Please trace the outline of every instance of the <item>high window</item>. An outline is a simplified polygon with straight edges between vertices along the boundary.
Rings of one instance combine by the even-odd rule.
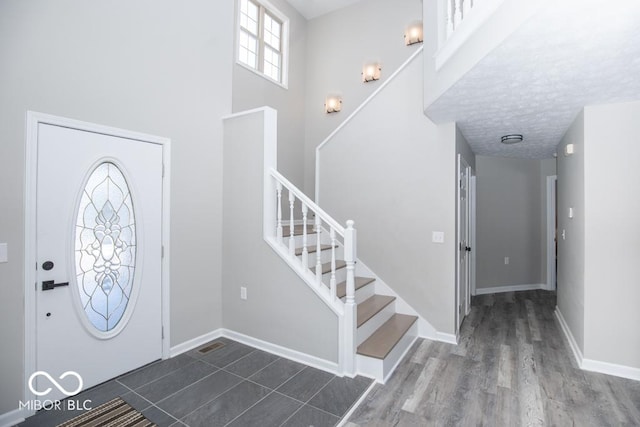
[[[288,21],[285,16],[267,4],[253,0],[240,0],[237,59],[239,63],[255,71],[286,87],[286,64]]]

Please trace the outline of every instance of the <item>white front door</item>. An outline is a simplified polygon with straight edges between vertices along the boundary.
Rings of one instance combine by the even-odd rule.
[[[162,354],[162,242],[163,145],[39,122],[37,132],[36,241],[35,253],[37,262],[35,308],[36,346],[35,353],[36,371],[45,372],[67,391],[75,391],[80,382],[74,374],[61,378],[67,370],[79,374],[84,389],[160,358]],[[35,376],[33,384],[38,392],[50,390],[41,400],[62,399],[66,395],[44,375]]]

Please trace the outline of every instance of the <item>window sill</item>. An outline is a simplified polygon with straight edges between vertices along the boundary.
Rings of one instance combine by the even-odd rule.
[[[236,59],[235,64],[251,72],[256,75],[261,77],[269,82],[273,83],[275,85],[279,86],[284,89],[288,91],[288,85],[285,78],[285,81],[281,83],[273,79],[261,72],[243,63]]]

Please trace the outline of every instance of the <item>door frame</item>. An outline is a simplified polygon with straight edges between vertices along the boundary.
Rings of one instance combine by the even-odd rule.
[[[459,335],[460,320],[461,285],[460,262],[461,232],[462,222],[460,205],[460,181],[463,170],[466,170],[468,182],[466,186],[467,192],[466,202],[467,222],[467,244],[472,248],[471,252],[467,254],[467,277],[466,286],[464,290],[465,296],[465,305],[463,309],[464,318],[470,311],[470,300],[472,293],[472,286],[475,287],[475,272],[472,270],[475,266],[473,254],[475,251],[474,243],[475,231],[474,227],[475,221],[475,183],[473,170],[466,159],[458,153],[456,173],[456,222],[457,226],[456,233],[456,290],[455,313],[456,335]]]
[[[552,291],[556,291],[556,275],[556,264],[557,260],[556,255],[556,233],[557,235],[556,226],[556,216],[557,214],[556,209],[557,175],[546,176],[546,209],[547,207],[546,218],[547,228],[546,232],[547,260],[546,259],[547,271],[546,276],[547,278],[546,289]]]
[[[38,125],[46,124],[117,137],[137,140],[141,142],[162,145],[163,171],[162,194],[162,233],[161,286],[162,358],[167,359],[170,354],[170,236],[170,199],[171,143],[170,139],[87,122],[27,110],[26,116],[25,173],[25,205],[24,288],[25,292],[24,303],[25,364],[24,369],[24,401],[33,400],[35,396],[28,387],[29,377],[36,369],[36,352],[37,336],[35,328],[36,322],[36,312],[35,308],[37,280],[36,273],[37,257],[36,253],[37,245],[36,221],[37,183]]]

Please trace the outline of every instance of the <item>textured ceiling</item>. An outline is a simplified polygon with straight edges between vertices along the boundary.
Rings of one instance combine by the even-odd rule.
[[[640,0],[607,1],[603,0],[564,0],[551,2],[481,61],[428,108],[427,113],[435,122],[456,121],[475,153],[482,155],[529,158],[551,158],[558,143],[580,110],[587,105],[636,100],[640,99]],[[500,136],[513,133],[524,134],[524,142],[508,146],[500,143]]]
[[[352,4],[356,3],[361,0],[288,0],[288,2],[308,20],[330,12],[336,10],[343,8]]]

